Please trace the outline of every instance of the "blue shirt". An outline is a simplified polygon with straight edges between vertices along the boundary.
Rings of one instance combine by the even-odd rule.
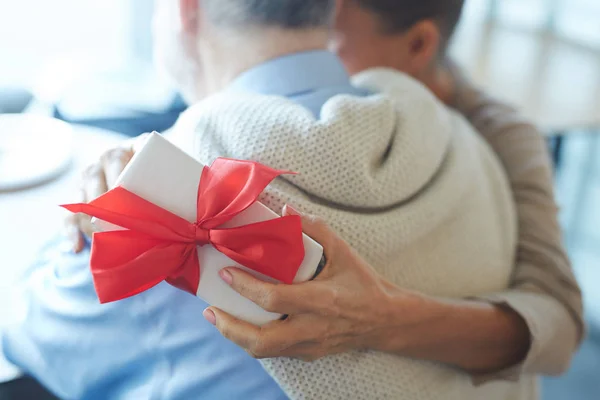
[[[62,237],[48,246],[28,276],[24,295],[29,305],[24,323],[6,331],[3,337],[3,347],[8,359],[23,370],[33,376],[63,399],[98,399],[258,399],[265,400],[286,399],[285,394],[259,363],[240,348],[226,339],[201,316],[206,303],[165,283],[132,298],[104,305],[98,303],[89,269],[89,249],[78,256],[67,250],[61,250]],[[245,72],[234,81],[228,90],[284,96],[307,108],[318,118],[323,104],[331,97],[340,94],[365,95],[362,91],[351,86],[348,75],[336,57],[325,50],[290,55],[270,61]]]

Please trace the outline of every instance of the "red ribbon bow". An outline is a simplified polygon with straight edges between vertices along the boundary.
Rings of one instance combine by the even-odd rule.
[[[216,229],[251,206],[269,183],[277,177],[288,172],[275,170],[255,162],[219,158],[209,167],[204,168],[198,189],[197,208],[197,223],[192,223],[151,203],[121,187],[117,187],[88,204],[74,204],[61,206],[74,213],[84,213],[127,229],[121,231],[99,232],[94,234],[91,255],[91,269],[96,290],[101,304],[123,299],[147,290],[165,280],[173,286],[196,295],[200,278],[200,267],[197,254],[197,247],[209,244],[233,260],[244,266],[285,283],[291,284],[304,258],[304,252],[301,221],[298,216],[289,216],[229,229]]]

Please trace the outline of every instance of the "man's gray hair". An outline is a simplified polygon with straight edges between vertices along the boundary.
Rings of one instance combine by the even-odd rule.
[[[269,26],[287,29],[319,28],[329,26],[333,18],[335,0],[200,0],[204,11],[211,21],[218,25],[229,26]]]

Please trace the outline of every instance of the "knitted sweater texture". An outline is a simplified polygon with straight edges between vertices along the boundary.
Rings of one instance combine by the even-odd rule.
[[[376,94],[368,97],[335,96],[325,104],[318,120],[307,110],[282,97],[226,93],[209,98],[191,109],[182,117],[174,135],[175,141],[205,165],[220,156],[254,160],[276,168],[296,171],[300,175],[277,179],[262,196],[261,201],[278,213],[286,202],[307,213],[320,216],[384,277],[399,286],[431,295],[452,298],[465,298],[502,291],[508,287],[514,261],[517,228],[512,196],[501,166],[491,151],[465,120],[441,104],[421,85],[407,76],[379,68],[356,76],[353,83]],[[467,374],[446,366],[373,351],[354,351],[309,363],[285,358],[262,360],[263,365],[292,399],[457,399],[530,399],[535,394],[535,378],[526,376],[517,382],[496,382],[475,388]]]

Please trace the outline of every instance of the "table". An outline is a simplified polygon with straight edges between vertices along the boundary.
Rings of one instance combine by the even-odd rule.
[[[466,18],[457,33],[451,52],[454,59],[462,66],[475,82],[489,92],[515,105],[548,134],[561,134],[573,132],[577,130],[591,130],[600,128],[600,51],[565,39],[549,31],[515,27],[503,22],[489,19],[483,15]]]
[[[57,179],[44,185],[26,190],[0,194],[0,305],[0,322],[9,318],[11,310],[9,301],[12,287],[20,275],[34,259],[39,249],[51,236],[59,231],[66,212],[58,207],[58,204],[76,201],[75,196],[81,171],[100,156],[102,152],[125,140],[123,136],[109,131],[75,125],[74,161],[68,172]],[[0,355],[0,380],[11,374],[10,368],[4,363]]]

